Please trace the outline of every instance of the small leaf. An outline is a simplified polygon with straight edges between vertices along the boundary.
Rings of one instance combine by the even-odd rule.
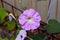
[[[3,21],[6,16],[6,12],[4,8],[0,8],[0,21]]]
[[[47,23],[46,28],[47,32],[52,33],[56,33],[60,32],[60,23],[57,21],[53,19],[51,19],[48,21],[48,25]]]
[[[8,21],[4,24],[7,25],[7,29],[10,30],[12,30],[15,26],[15,22],[12,22]]]
[[[44,34],[37,34],[35,35],[30,35],[30,37],[34,40],[43,40],[45,36]]]

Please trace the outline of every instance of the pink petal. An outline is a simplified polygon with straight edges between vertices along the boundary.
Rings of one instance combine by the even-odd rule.
[[[24,14],[28,17],[32,17],[35,13],[35,10],[31,9],[27,9],[29,10],[26,10],[22,13]]]
[[[26,22],[28,21],[26,16],[22,14],[18,17],[20,18],[18,19],[20,24],[22,25]]]
[[[19,17],[19,19],[27,19],[27,16],[23,14],[22,13]]]
[[[19,22],[21,25],[25,25],[27,21],[28,20],[19,20]]]
[[[23,27],[22,25],[23,29],[28,30],[30,30],[30,23],[27,22]]]
[[[34,20],[38,22],[41,21],[41,18],[39,13],[37,11],[36,13],[33,17],[33,21]]]
[[[40,26],[40,22],[33,22],[33,25],[38,26]]]

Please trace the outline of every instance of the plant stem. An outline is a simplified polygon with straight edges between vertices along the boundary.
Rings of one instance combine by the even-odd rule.
[[[33,39],[27,36],[27,38],[29,38],[30,40],[34,40]]]

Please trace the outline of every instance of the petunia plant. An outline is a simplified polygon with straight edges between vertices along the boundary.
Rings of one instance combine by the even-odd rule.
[[[50,36],[55,33],[59,33],[60,32],[60,23],[54,19],[50,19],[50,20],[48,20],[48,23],[44,26],[41,24],[41,21],[42,21],[40,14],[37,11],[33,9],[27,9],[23,11],[23,13],[20,14],[19,17],[17,18],[12,13],[7,14],[6,10],[4,8],[0,8],[0,29],[1,31],[0,32],[1,34],[0,34],[1,36],[0,36],[0,40],[48,40],[49,39],[49,36],[47,35],[47,32],[48,34],[51,34]],[[43,27],[40,26],[42,25]],[[51,37],[50,38],[51,38]]]

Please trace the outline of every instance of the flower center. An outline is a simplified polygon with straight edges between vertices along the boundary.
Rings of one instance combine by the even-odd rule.
[[[20,37],[23,38],[22,34]]]
[[[31,17],[28,17],[28,18],[29,23],[32,19]]]
[[[28,20],[31,20],[31,17],[29,17]]]

